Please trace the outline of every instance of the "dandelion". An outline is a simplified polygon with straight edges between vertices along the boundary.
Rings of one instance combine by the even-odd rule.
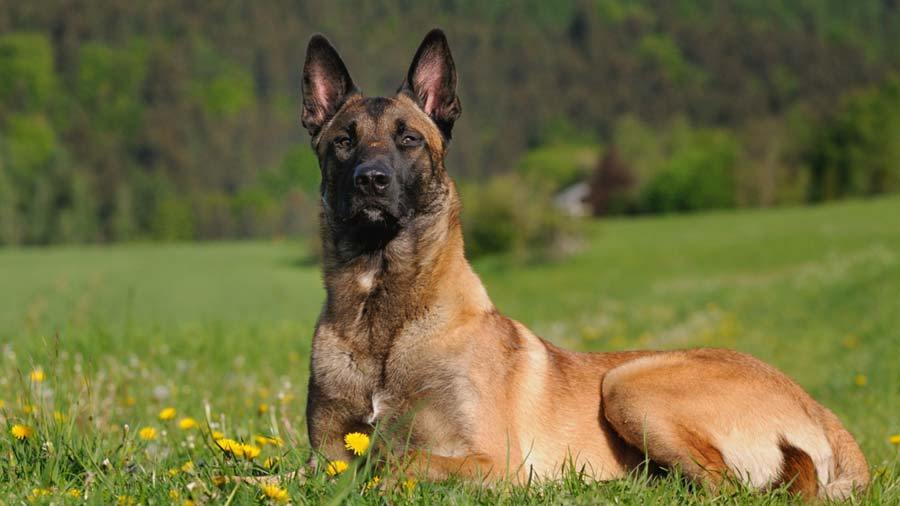
[[[155,440],[157,437],[157,430],[153,427],[146,426],[140,429],[138,433],[140,439],[147,441]]]
[[[243,444],[232,439],[224,438],[216,439],[215,443],[225,452],[235,457],[244,457],[248,459],[254,459],[260,454],[261,450],[258,446],[247,444]]]
[[[190,500],[185,500],[182,502],[182,506],[196,506],[196,504],[194,501]]]
[[[66,420],[66,416],[61,412],[59,411],[54,411],[53,416],[54,420],[59,423],[60,423]]]
[[[212,440],[217,440],[222,439],[225,437],[223,432],[215,430],[211,433]]]
[[[409,493],[411,493],[415,488],[417,484],[417,480],[413,478],[409,478],[404,481],[403,486],[405,490]]]
[[[124,400],[124,405],[127,407],[131,407],[135,405],[137,401],[136,401],[135,397],[131,396],[127,396]]]
[[[80,490],[76,488],[71,488],[73,489],[69,489],[66,493],[67,496],[78,499],[79,498],[81,498],[81,494],[82,495]]]
[[[380,484],[381,480],[380,476],[375,476],[368,480],[365,486],[365,490],[368,491],[375,489]]]
[[[183,430],[189,430],[197,427],[197,421],[190,417],[185,417],[180,419],[178,423],[179,428]]]
[[[225,452],[237,456],[242,456],[243,454],[241,447],[241,443],[229,438],[222,438],[215,439],[216,445]]]
[[[186,473],[190,473],[194,471],[194,466],[193,462],[189,460],[184,463],[180,468],[182,472]]]
[[[35,431],[30,427],[25,425],[19,424],[14,424],[10,430],[11,435],[16,439],[21,441],[31,437]]]
[[[173,500],[173,501],[179,499],[180,497],[180,493],[179,491],[175,489],[171,489],[169,492],[169,498]]]
[[[330,461],[326,468],[326,472],[328,476],[335,476],[342,473],[347,470],[348,466],[348,462],[341,460]]]
[[[160,411],[158,416],[160,420],[165,421],[171,420],[175,418],[176,414],[175,408],[171,407],[167,407]]]
[[[30,372],[30,379],[32,382],[39,383],[43,382],[47,378],[42,368],[36,368]]]
[[[892,444],[896,445],[900,445],[900,434],[895,434],[889,437],[889,442]]]
[[[179,473],[179,469],[177,468],[169,468],[167,472],[170,477],[175,477]]]
[[[278,461],[274,458],[270,457],[264,460],[262,464],[264,468],[268,470],[273,468],[277,462]]]
[[[244,457],[251,460],[255,458],[259,455],[261,451],[260,447],[250,444],[242,444],[241,447]]]
[[[0,400],[0,409],[3,409],[5,405],[5,403],[1,398]]]
[[[362,456],[367,450],[370,444],[370,439],[368,435],[358,432],[354,432],[345,435],[344,440],[346,449],[351,451],[358,456]]]
[[[868,381],[867,377],[863,374],[857,374],[854,379],[854,383],[859,387],[863,387],[867,385]]]
[[[255,440],[259,445],[264,446],[271,445],[279,447],[283,445],[283,440],[278,437],[273,437],[262,435],[255,436]]]
[[[259,415],[263,415],[267,412],[269,408],[268,404],[264,403],[260,403],[257,410]]]
[[[43,488],[33,488],[28,498],[29,502],[36,502],[39,498],[48,496],[52,493],[49,489]]]
[[[36,412],[36,410],[34,406],[27,404],[26,404],[22,406],[22,410],[23,414],[28,415],[30,415]]]
[[[274,501],[279,502],[287,502],[289,499],[289,495],[286,489],[275,485],[263,485],[261,489],[265,497]]]
[[[117,504],[120,506],[135,506],[135,499],[127,495],[120,495],[117,499]]]

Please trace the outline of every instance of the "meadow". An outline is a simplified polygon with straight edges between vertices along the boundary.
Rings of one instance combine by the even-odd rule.
[[[114,246],[0,250],[0,503],[184,504],[277,502],[310,503],[520,503],[623,504],[728,503],[780,504],[797,501],[782,491],[759,495],[737,488],[718,493],[686,484],[676,476],[652,479],[643,474],[612,483],[587,483],[573,471],[560,483],[484,487],[456,482],[436,484],[386,479],[376,485],[368,461],[340,473],[319,472],[267,488],[222,477],[279,474],[298,468],[309,456],[303,419],[311,333],[324,297],[319,270],[297,242],[227,242],[189,244],[130,244]],[[875,476],[871,488],[855,502],[870,504],[900,504],[900,205],[897,197],[822,206],[584,222],[584,247],[569,259],[533,265],[501,256],[482,258],[474,264],[498,308],[561,346],[584,350],[725,346],[748,352],[781,368],[839,416],[861,444]]]

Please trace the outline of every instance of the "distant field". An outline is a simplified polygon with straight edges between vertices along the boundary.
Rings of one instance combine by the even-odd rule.
[[[310,335],[323,298],[319,271],[298,244],[255,242],[0,250],[0,468],[0,505],[31,495],[38,501],[57,500],[72,487],[95,503],[155,503],[255,500],[262,492],[250,485],[213,485],[215,475],[265,473],[296,466],[307,454],[302,445],[259,445],[262,453],[251,462],[227,458],[210,443],[204,404],[209,404],[209,420],[228,437],[250,442],[259,433],[304,443],[303,411]],[[750,352],[787,372],[841,417],[858,439],[878,476],[866,503],[900,503],[899,446],[888,441],[900,428],[900,198],[817,207],[594,222],[586,224],[585,250],[556,264],[522,265],[497,256],[475,263],[498,307],[562,346],[598,351],[645,347],[727,346]],[[372,503],[409,498],[417,501],[496,502],[688,502],[722,501],[711,493],[690,489],[672,478],[646,486],[639,477],[616,484],[584,484],[575,480],[523,490],[481,490],[462,484],[418,485],[411,490],[361,492],[365,478],[346,475],[336,481],[323,476],[285,486],[295,503],[316,502],[344,497]],[[9,430],[16,423],[38,431],[23,441],[12,439]],[[735,495],[731,499],[784,502],[785,495],[770,497]],[[200,428],[181,430],[177,423],[184,416],[195,418]],[[155,439],[142,440],[136,432],[142,426],[156,429]],[[169,406],[177,411],[173,420],[159,420],[159,412]],[[35,368],[44,371],[43,382],[30,377]],[[194,470],[179,469],[190,459]]]

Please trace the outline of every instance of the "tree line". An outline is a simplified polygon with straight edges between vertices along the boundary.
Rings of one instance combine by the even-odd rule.
[[[342,53],[356,81],[370,94],[393,93],[422,34],[435,25],[448,31],[458,69],[463,110],[447,164],[458,177],[474,182],[514,173],[547,191],[587,177],[613,190],[598,212],[659,212],[814,201],[897,190],[900,155],[889,140],[900,138],[900,93],[896,76],[900,43],[900,10],[896,1],[774,0],[591,0],[494,2],[377,0],[360,4],[325,1],[208,2],[71,0],[0,3],[0,245],[301,235],[314,227],[318,169],[297,119],[299,74],[306,42],[312,33],[325,32]],[[595,175],[613,169],[626,176]]]

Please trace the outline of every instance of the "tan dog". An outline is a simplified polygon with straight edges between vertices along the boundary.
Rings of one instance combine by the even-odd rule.
[[[666,469],[677,465],[687,477],[717,483],[731,476],[761,490],[785,484],[804,495],[841,498],[866,486],[869,472],[859,447],[837,418],[784,374],[750,356],[729,350],[705,349],[665,352],[577,353],[559,349],[498,312],[464,256],[457,192],[442,163],[454,122],[460,114],[454,65],[444,34],[436,29],[425,37],[397,94],[390,98],[365,98],[353,83],[341,58],[323,36],[310,40],[303,75],[303,125],[309,130],[322,172],[321,230],[327,298],[314,335],[307,411],[310,443],[330,459],[349,459],[341,438],[351,431],[370,432],[376,423],[388,424],[414,412],[408,427],[414,470],[437,480],[450,475],[553,479],[568,462],[600,481],[623,477],[647,458]]]

